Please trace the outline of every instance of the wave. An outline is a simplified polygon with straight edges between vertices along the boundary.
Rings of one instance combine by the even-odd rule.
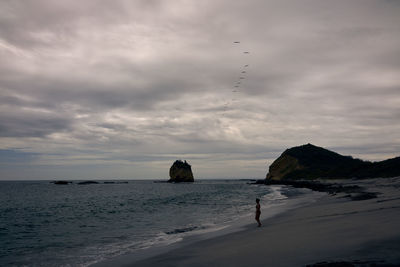
[[[200,227],[196,226],[189,226],[191,227],[178,228],[171,231],[164,232],[169,235],[176,234],[184,233],[189,232],[200,229]],[[202,227],[203,229],[205,228],[203,227]]]

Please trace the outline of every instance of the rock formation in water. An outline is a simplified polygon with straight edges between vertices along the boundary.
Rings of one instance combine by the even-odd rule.
[[[80,185],[86,185],[95,184],[99,184],[99,182],[95,181],[84,181],[77,183]]]
[[[191,169],[191,165],[189,165],[186,161],[176,160],[171,167],[169,172],[170,178],[171,179],[167,182],[194,182],[193,174]]]
[[[72,182],[62,180],[58,181],[51,182],[57,185],[67,185],[71,183],[72,183]]]
[[[386,177],[391,177],[400,176],[400,157],[386,160],[379,162],[370,162],[352,158],[351,156],[344,156],[326,149],[309,144],[288,149],[270,165],[266,180],[272,181],[305,179],[328,178],[363,178]]]

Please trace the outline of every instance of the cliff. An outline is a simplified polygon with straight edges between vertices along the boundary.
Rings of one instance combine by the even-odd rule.
[[[272,163],[265,180],[272,180],[276,181],[283,180],[309,179],[324,178],[363,178],[386,177],[391,177],[400,176],[400,157],[395,158],[379,162],[370,162],[352,158],[351,156],[344,156],[329,150],[309,144],[291,148],[283,152],[281,156]]]
[[[194,182],[193,174],[191,169],[191,165],[189,165],[186,161],[176,160],[171,167],[169,172],[170,178],[171,179],[167,182]]]

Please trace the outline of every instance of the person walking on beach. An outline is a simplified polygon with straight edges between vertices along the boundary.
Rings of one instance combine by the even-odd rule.
[[[256,203],[256,211],[255,220],[257,221],[258,225],[259,228],[261,225],[260,218],[261,210],[260,203],[260,199],[257,198],[256,201],[257,205]]]

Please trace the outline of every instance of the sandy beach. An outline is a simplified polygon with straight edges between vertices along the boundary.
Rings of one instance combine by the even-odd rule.
[[[290,266],[400,266],[400,178],[374,179],[356,181],[340,181],[341,185],[361,185],[365,191],[377,193],[377,197],[366,200],[351,200],[350,195],[345,193],[324,196],[315,203],[283,213],[272,218],[262,221],[263,226],[257,229],[256,224],[247,226],[245,230],[197,242],[176,248],[165,253],[146,259],[134,262],[120,262],[120,266]]]

